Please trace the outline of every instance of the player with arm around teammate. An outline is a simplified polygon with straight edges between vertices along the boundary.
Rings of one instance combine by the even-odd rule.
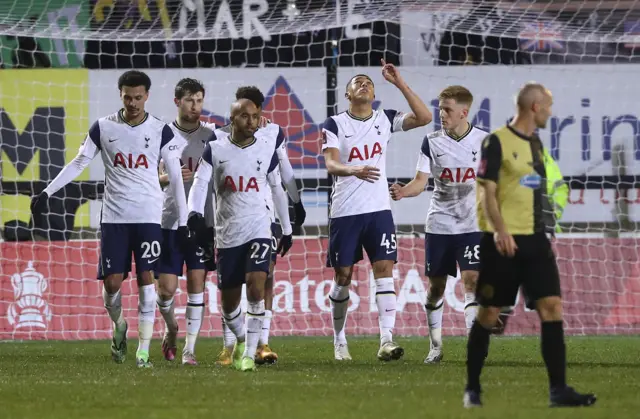
[[[153,272],[161,254],[162,231],[161,226],[163,194],[159,182],[158,165],[162,158],[171,182],[177,186],[172,190],[177,208],[177,233],[182,242],[187,242],[188,231],[186,227],[187,215],[186,197],[181,179],[180,154],[185,141],[176,137],[170,127],[160,120],[145,112],[145,104],[149,96],[151,81],[145,73],[137,71],[128,71],[119,76],[118,87],[123,106],[118,112],[99,119],[91,127],[87,137],[76,156],[32,203],[32,211],[36,213],[45,210],[47,198],[70,182],[86,168],[94,157],[100,154],[105,168],[105,189],[102,203],[100,233],[100,260],[98,270],[98,278],[103,280],[103,296],[105,307],[114,324],[114,330],[111,351],[113,360],[118,363],[124,362],[127,351],[127,324],[123,316],[120,287],[131,268],[131,255],[134,254],[139,292],[138,318],[139,344],[136,354],[136,362],[139,367],[151,367],[149,348],[155,317],[156,292]]]
[[[428,124],[433,118],[426,105],[409,87],[392,64],[383,62],[382,72],[385,79],[397,87],[407,100],[412,112],[405,114],[389,109],[373,111],[374,84],[368,76],[360,74],[352,77],[347,85],[345,96],[349,102],[349,110],[329,118],[324,122],[322,132],[323,141],[322,148],[328,173],[334,177],[329,226],[328,266],[334,268],[335,276],[329,296],[334,328],[334,356],[336,360],[350,360],[345,331],[346,318],[349,300],[349,289],[354,265],[363,258],[363,246],[370,259],[376,286],[376,300],[379,316],[380,337],[381,343],[377,356],[381,360],[387,361],[401,358],[405,351],[392,340],[392,331],[395,325],[396,313],[396,300],[393,267],[397,259],[397,243],[385,171],[388,142],[393,132],[410,130]]]
[[[177,350],[177,341],[178,325],[174,311],[174,296],[178,286],[178,276],[182,275],[186,264],[187,278],[186,339],[181,362],[185,365],[197,365],[195,354],[195,344],[201,327],[204,311],[204,289],[207,272],[215,270],[213,235],[214,224],[212,195],[208,194],[204,214],[207,226],[210,230],[209,241],[204,249],[191,242],[188,247],[183,247],[177,237],[177,207],[174,200],[173,187],[166,174],[160,174],[160,182],[164,189],[164,197],[162,219],[163,248],[156,272],[158,280],[158,295],[157,304],[165,322],[165,333],[162,343],[162,351],[166,360],[173,361]],[[200,121],[205,93],[205,89],[201,82],[190,78],[184,78],[178,82],[175,88],[174,103],[179,111],[176,120],[169,125],[176,136],[185,140],[186,144],[181,153],[182,174],[185,192],[188,194],[192,184],[193,174],[207,142],[217,127],[213,124]]]
[[[425,225],[425,266],[430,285],[425,304],[429,329],[430,351],[424,363],[438,363],[443,359],[442,340],[443,297],[448,276],[456,277],[458,264],[465,290],[465,321],[467,330],[471,329],[477,310],[475,291],[479,267],[479,245],[482,234],[478,230],[476,215],[476,172],[481,144],[488,133],[471,125],[468,121],[468,113],[473,100],[471,92],[463,86],[454,85],[446,88],[439,94],[439,110],[443,128],[426,136],[420,150],[416,177],[405,186],[394,184],[389,190],[394,201],[419,195],[426,189],[429,174],[433,175],[435,186]]]
[[[284,139],[279,130],[271,129],[258,130],[260,111],[251,100],[242,99],[232,103],[230,132],[217,131],[205,148],[188,199],[189,213],[189,229],[195,233],[198,243],[208,240],[203,213],[210,180],[213,181],[216,198],[215,238],[217,251],[217,274],[221,295],[222,311],[227,325],[236,336],[236,342],[232,355],[234,368],[244,371],[255,371],[255,357],[265,312],[264,291],[271,258],[271,212],[268,206],[269,187],[279,186],[281,181],[276,170],[278,163],[276,149]],[[245,282],[248,307],[244,323],[240,305],[242,286]]]
[[[285,255],[292,246],[292,230],[289,218],[287,197],[281,187],[274,187],[271,192],[273,203],[270,208],[280,214],[272,225],[272,245],[271,262],[269,268],[269,272],[265,286],[265,315],[255,360],[257,364],[272,364],[278,362],[278,354],[271,349],[269,345],[270,326],[273,316],[272,306],[273,302],[274,272],[278,254]],[[293,203],[295,217],[294,222],[300,226],[304,223],[306,212],[301,201],[292,166],[288,157],[286,140],[276,149],[279,162],[278,167],[282,181]],[[226,325],[223,316],[222,320],[223,330],[223,348],[216,361],[217,365],[230,365],[232,361],[231,355],[235,341],[235,336]],[[236,100],[245,99],[251,100],[261,112],[265,100],[264,95],[256,86],[242,86],[236,90]],[[282,128],[268,121],[263,125],[261,116],[261,128],[265,128],[270,124],[282,131]]]

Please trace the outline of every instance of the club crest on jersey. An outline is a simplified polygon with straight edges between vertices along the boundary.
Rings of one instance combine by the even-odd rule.
[[[381,132],[379,128],[379,125],[377,125],[373,127],[377,130],[377,134],[380,135],[381,135]]]
[[[260,166],[261,168],[262,161],[258,160],[257,161],[257,171],[260,171]]]
[[[370,149],[368,144],[366,144],[361,149],[358,147],[353,147],[350,152],[349,156],[348,161],[349,162],[356,159],[361,161],[368,160],[373,158],[377,155],[382,155],[382,148],[380,143],[376,142]]]
[[[520,185],[533,189],[538,189],[541,187],[542,183],[542,177],[539,175],[535,173],[531,174],[529,174],[521,177],[520,180]]]
[[[247,179],[240,175],[236,182],[232,176],[226,176],[223,187],[224,190],[234,192],[249,192],[250,190],[254,190],[259,193],[259,188],[256,177],[250,177]]]
[[[121,166],[124,168],[135,169],[143,167],[148,170],[149,166],[148,161],[146,155],[142,154],[138,155],[137,157],[130,153],[125,154],[118,152],[114,157],[113,166],[116,167]]]
[[[476,174],[473,168],[456,168],[454,169],[444,168],[440,175],[440,181],[448,180],[449,182],[462,183],[466,182],[468,180],[476,180]]]
[[[149,143],[150,139],[149,137],[145,137],[145,148],[149,148]]]

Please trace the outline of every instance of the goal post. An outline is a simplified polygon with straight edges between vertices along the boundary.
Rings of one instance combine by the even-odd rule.
[[[374,108],[410,110],[401,93],[381,77],[380,58],[396,63],[409,86],[425,101],[435,118],[428,127],[394,135],[385,156],[389,182],[408,182],[414,176],[418,152],[425,133],[441,128],[437,95],[446,85],[463,84],[475,95],[469,118],[476,127],[492,131],[514,115],[514,95],[522,84],[533,79],[546,85],[554,94],[553,116],[540,136],[572,188],[555,244],[563,289],[566,331],[570,334],[627,334],[640,332],[640,259],[635,228],[639,216],[640,128],[635,81],[640,70],[633,47],[640,44],[640,19],[624,1],[613,10],[604,2],[499,2],[491,9],[473,2],[352,0],[268,1],[152,0],[137,2],[62,0],[11,2],[11,8],[0,10],[0,246],[0,339],[109,339],[111,330],[96,276],[100,203],[104,187],[104,168],[98,158],[76,180],[53,196],[47,216],[33,220],[29,211],[30,197],[44,188],[75,155],[93,121],[120,108],[116,78],[131,66],[149,73],[152,83],[147,111],[168,122],[174,119],[173,88],[182,77],[199,78],[207,88],[202,120],[225,125],[237,86],[257,85],[265,95],[264,115],[283,127],[308,217],[289,254],[276,265],[273,334],[283,336],[331,335],[332,329],[328,295],[334,272],[325,266],[330,183],[321,154],[321,128],[325,118],[348,108],[343,89],[354,74],[369,74],[377,89]],[[418,197],[391,203],[398,232],[399,260],[394,269],[398,295],[396,335],[424,336],[427,332],[424,304],[424,223],[431,194],[430,190]],[[378,327],[372,271],[364,262],[354,270],[347,334],[377,335]],[[445,296],[444,334],[465,335],[463,288],[459,277],[450,279]],[[207,314],[201,335],[221,335],[219,297],[214,273],[207,282]],[[507,334],[537,334],[538,317],[524,310],[520,296]],[[123,289],[125,317],[135,329],[137,298],[134,280],[127,280]],[[186,304],[186,280],[181,277],[176,310],[182,323]],[[624,23],[614,26],[611,15]],[[155,331],[163,330],[159,319]]]

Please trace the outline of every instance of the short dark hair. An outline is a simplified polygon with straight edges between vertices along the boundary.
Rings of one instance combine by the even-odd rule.
[[[121,92],[123,86],[131,87],[144,86],[147,93],[150,89],[151,85],[151,80],[147,74],[143,72],[135,70],[129,70],[124,73],[119,77],[118,82],[118,88]]]
[[[205,88],[201,82],[195,79],[189,78],[182,78],[176,85],[174,93],[176,99],[180,99],[189,94],[195,94],[201,91],[205,96]]]
[[[255,86],[243,86],[238,88],[236,92],[236,100],[245,99],[249,100],[254,103],[256,107],[261,108],[265,100],[263,93]]]
[[[349,80],[346,86],[346,89],[347,91],[353,80],[359,77],[363,77],[369,80],[374,87],[375,87],[373,80],[367,75],[365,74],[358,74],[349,79]]]

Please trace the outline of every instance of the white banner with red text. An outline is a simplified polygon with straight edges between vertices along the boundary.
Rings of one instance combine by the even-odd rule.
[[[98,256],[98,243],[94,241],[72,241],[68,242],[0,243],[0,340],[21,339],[108,339],[111,334],[111,322],[103,306],[100,281],[95,279]],[[640,272],[639,239],[569,238],[558,239],[555,243],[563,290],[566,333],[571,334],[623,334],[640,333]],[[329,293],[333,276],[332,270],[325,267],[326,239],[304,238],[296,240],[288,256],[278,260],[275,277],[272,332],[276,336],[326,336],[332,333]],[[399,238],[399,261],[395,270],[398,314],[395,333],[402,336],[425,336],[427,332],[424,304],[426,283],[424,276],[424,241],[419,238]],[[353,277],[347,331],[347,335],[374,335],[378,333],[378,319],[372,273],[367,262],[356,265]],[[444,335],[465,335],[463,287],[458,277],[450,278],[445,296]],[[215,274],[211,274],[206,287],[206,317],[200,334],[206,337],[220,336],[220,295],[217,289]],[[524,311],[522,298],[518,297],[515,313],[507,328],[507,335],[536,334],[539,329],[536,314]],[[137,330],[137,287],[134,279],[129,279],[123,286],[123,307],[131,330]],[[184,321],[186,301],[186,285],[182,277],[177,297],[176,310],[181,326]],[[160,337],[163,329],[161,316],[157,312],[155,336]]]

